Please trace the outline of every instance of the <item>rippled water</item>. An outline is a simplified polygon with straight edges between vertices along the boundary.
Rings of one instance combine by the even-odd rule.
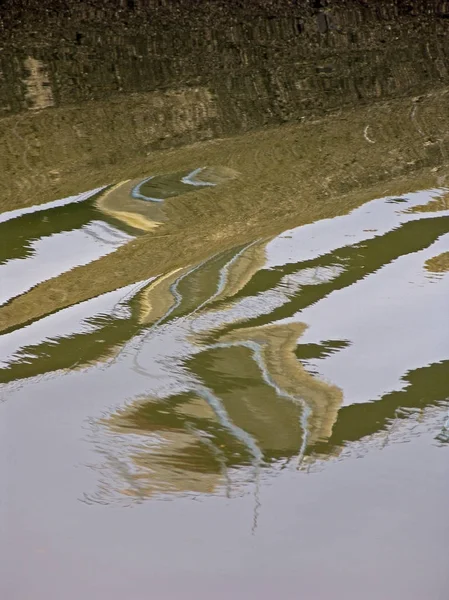
[[[226,77],[228,98],[219,77],[208,80],[193,53],[197,77],[176,85],[150,62],[136,67],[137,80],[125,80],[130,54],[166,43],[158,38],[120,38],[113,68],[124,96],[118,101],[107,77],[85,69],[72,107],[64,94],[68,67],[60,58],[44,67],[55,39],[34,52],[31,32],[24,26],[24,59],[11,29],[10,52],[15,56],[1,100],[10,104],[0,126],[5,135],[0,223],[0,464],[3,483],[0,501],[0,590],[4,599],[262,598],[444,600],[448,591],[449,401],[449,283],[448,90],[444,85],[444,43],[427,20],[412,34],[429,41],[426,52],[410,47],[415,61],[380,50],[395,27],[397,13],[382,34],[360,8],[330,8],[301,19],[248,17],[256,48],[236,28],[231,36],[241,52]],[[355,69],[340,80],[336,63],[345,62],[342,37],[347,32],[363,68],[380,80],[359,79]],[[210,32],[208,61],[225,41],[205,16],[192,12],[198,31]],[[266,66],[258,55],[265,39],[279,53],[262,94]],[[307,44],[294,46],[290,65],[284,55],[290,39],[305,32]],[[150,92],[145,66],[167,83]],[[297,79],[308,64],[301,48],[318,63],[313,75]],[[370,49],[358,45],[356,21],[364,33]],[[438,70],[438,86],[434,80],[418,56]],[[174,78],[181,64],[167,47]],[[12,72],[22,60],[28,74],[25,80]],[[316,96],[322,100],[317,115],[306,109]],[[240,70],[253,63],[259,67],[247,80]],[[164,20],[170,12],[161,3],[155,16]],[[98,34],[98,53],[109,38],[104,32]],[[400,30],[388,43],[402,45]],[[374,85],[376,101],[366,92]]]
[[[211,255],[204,260],[117,289],[22,324],[1,335],[2,408],[8,451],[7,529],[13,573],[19,552],[68,566],[67,560],[53,554],[73,547],[56,538],[79,535],[87,511],[106,510],[102,519],[127,523],[129,516],[107,511],[164,498],[178,498],[179,508],[165,509],[159,503],[150,508],[148,536],[152,539],[152,518],[166,520],[169,532],[174,510],[181,520],[187,498],[204,501],[205,518],[200,511],[181,527],[172,542],[188,551],[191,525],[205,538],[198,560],[208,546],[208,512],[229,520],[230,502],[238,503],[239,536],[270,536],[265,527],[274,519],[290,528],[306,517],[327,521],[328,491],[310,507],[307,488],[315,489],[316,472],[325,472],[317,488],[333,483],[350,507],[360,486],[376,487],[357,509],[381,525],[397,528],[402,520],[417,517],[403,494],[417,495],[426,476],[435,488],[421,508],[431,525],[440,512],[427,513],[430,504],[442,505],[447,469],[443,454],[448,437],[449,344],[447,314],[449,291],[449,189],[439,188],[372,200],[344,215],[293,228],[270,238],[258,238]],[[97,190],[37,209],[3,214],[2,281],[3,302],[73,267],[102,257],[134,238],[130,231],[95,208],[108,191]],[[445,538],[431,528],[431,546],[437,551]],[[339,545],[352,536],[349,521],[337,537]],[[381,508],[397,485],[398,505]],[[75,540],[76,559],[88,560],[82,544]],[[223,555],[219,561],[225,571],[234,566]],[[214,536],[218,545],[223,526],[216,523]],[[432,462],[423,469],[418,466],[426,455]],[[393,528],[392,542],[405,543]],[[395,447],[397,443],[411,442],[410,450]],[[367,466],[358,466],[353,459],[363,456]],[[41,566],[33,577],[46,579]],[[233,519],[225,528],[238,526]]]

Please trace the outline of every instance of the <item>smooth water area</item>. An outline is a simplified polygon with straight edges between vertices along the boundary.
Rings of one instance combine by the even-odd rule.
[[[217,13],[191,12],[200,37],[187,32],[184,51],[168,44],[177,31],[168,7],[155,9],[164,37],[147,28],[143,8],[128,6],[126,35],[114,41],[100,26],[95,37],[84,20],[70,43],[42,36],[57,16],[43,16],[42,30],[11,30],[12,67],[4,69],[8,90],[0,90],[0,127],[5,143],[0,158],[0,416],[0,595],[2,599],[248,599],[445,600],[449,589],[449,162],[449,97],[444,68],[446,20],[411,22],[412,16],[370,15],[369,8],[331,8],[304,10],[301,17],[247,15],[245,36],[237,25],[222,31]],[[113,67],[96,64],[92,48],[114,50]],[[73,76],[65,44],[86,68]],[[407,30],[428,46],[407,43]]]

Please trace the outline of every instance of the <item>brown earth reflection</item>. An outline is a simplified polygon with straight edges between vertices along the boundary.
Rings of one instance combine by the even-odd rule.
[[[445,114],[447,110],[446,91],[428,95],[420,105],[421,122],[426,124],[426,132],[439,141],[428,145],[422,132],[411,126],[409,111],[414,107],[412,100],[404,100],[341,114],[315,122],[252,133],[245,136],[199,144],[193,147],[152,155],[151,170],[155,174],[189,171],[209,164],[236,171],[241,175],[211,187],[206,186],[164,201],[163,208],[145,205],[137,199],[129,200],[129,188],[114,188],[116,206],[111,209],[115,220],[126,212],[126,220],[139,227],[144,214],[146,229],[150,222],[165,221],[153,232],[143,235],[134,230],[135,239],[108,256],[39,284],[28,293],[13,299],[0,310],[0,330],[8,330],[74,303],[83,301],[102,293],[205,260],[208,256],[257,239],[273,236],[290,227],[343,214],[367,200],[390,193],[399,195],[410,190],[443,185],[447,138]],[[148,161],[129,167],[127,177],[134,180],[137,173],[148,173]],[[368,143],[363,134],[368,122],[377,138],[376,145]],[[116,178],[122,167],[116,172],[103,175]],[[182,254],[173,252],[172,248],[183,248]],[[101,192],[109,199],[109,191]],[[96,201],[102,207],[101,197]]]

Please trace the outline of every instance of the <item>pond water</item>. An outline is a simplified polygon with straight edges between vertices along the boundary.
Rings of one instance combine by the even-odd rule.
[[[282,123],[252,124],[241,110],[242,130],[221,131],[140,152],[120,154],[123,131],[109,110],[120,111],[120,100],[105,101],[102,119],[88,125],[99,131],[79,153],[67,133],[63,156],[52,153],[61,122],[81,119],[81,129],[92,117],[88,99],[66,108],[44,69],[25,59],[32,78],[44,77],[43,106],[4,117],[9,179],[0,214],[0,464],[3,481],[0,508],[0,591],[5,599],[261,598],[443,600],[448,594],[449,398],[449,144],[447,88],[428,86],[419,97],[402,88],[399,95]],[[140,127],[158,127],[170,101],[185,106],[167,126],[167,136],[188,126],[197,133],[207,97],[190,98],[185,91],[164,103],[156,98]],[[318,13],[319,35],[330,36],[331,11]],[[114,144],[103,145],[103,136],[116,127]],[[13,150],[18,137],[26,141],[24,153]],[[193,126],[188,119],[192,102],[198,109]],[[237,115],[242,99],[231,97]],[[273,26],[270,42],[283,34]]]

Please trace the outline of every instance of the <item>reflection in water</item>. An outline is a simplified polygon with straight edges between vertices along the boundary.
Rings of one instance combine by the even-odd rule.
[[[449,194],[446,193],[432,199],[427,203],[415,206],[410,209],[411,212],[434,212],[448,210],[449,208]]]
[[[230,169],[205,167],[199,167],[192,171],[163,175],[150,176],[134,186],[131,193],[132,198],[155,202],[162,202],[164,199],[174,197],[194,190],[195,187],[210,186],[215,186],[224,179],[235,176],[234,172]]]
[[[134,0],[114,2],[66,0],[2,0],[0,10],[0,470],[7,489],[0,502],[0,598],[95,598],[168,598],[319,598],[436,600],[447,587],[447,491],[449,427],[449,257],[448,157],[449,153],[449,12],[445,2],[264,0]]]
[[[197,264],[181,267],[78,305],[78,311],[71,316],[72,307],[5,335],[0,375],[4,384],[64,369],[102,369],[101,384],[106,390],[115,371],[132,380],[131,394],[117,411],[104,416],[95,426],[95,442],[105,458],[103,487],[89,500],[105,502],[115,492],[140,500],[149,495],[172,492],[214,493],[239,489],[243,479],[254,477],[280,460],[308,468],[316,459],[340,454],[345,446],[385,431],[388,439],[397,422],[431,407],[440,407],[445,398],[449,356],[446,332],[429,324],[426,313],[440,320],[449,282],[442,266],[447,252],[449,212],[440,206],[448,191],[435,189],[399,197],[375,200],[341,217],[302,226],[270,239],[258,240],[218,253]],[[420,337],[420,347],[410,357],[404,348],[396,351],[397,358],[385,367],[385,344],[397,344],[397,326],[402,321]],[[411,313],[405,303],[383,307],[375,298],[375,289],[391,298],[409,298]],[[95,205],[88,199],[78,228]],[[429,269],[443,274],[436,282],[425,277]],[[372,329],[379,317],[379,340]],[[416,316],[423,310],[421,327]],[[21,260],[34,260],[32,253]],[[439,208],[422,211],[422,206]]]
[[[111,184],[94,198],[93,212],[112,227],[122,229],[135,238],[101,260],[94,260],[37,285],[28,293],[11,299],[0,313],[0,331],[7,331],[60,309],[127,285],[208,260],[211,256],[254,241],[277,236],[283,231],[308,223],[345,214],[365,201],[387,195],[395,197],[417,189],[441,188],[445,181],[445,159],[448,141],[446,89],[428,94],[419,104],[420,123],[436,141],[432,146],[411,123],[409,111],[414,102],[408,97],[383,105],[368,106],[356,111],[315,121],[252,132],[242,136],[212,141],[185,148],[159,153],[119,168],[98,167],[103,184]],[[200,165],[210,165],[217,186],[189,186],[190,192],[165,198],[163,202],[153,202],[131,197],[134,187],[153,174],[165,178],[166,190],[176,192],[177,179],[173,180],[174,174],[191,173]],[[367,122],[378,137],[375,145],[364,140],[363,132]],[[377,228],[367,215],[365,229]],[[36,221],[49,216],[35,211]],[[316,242],[326,248],[326,238],[320,237]],[[78,190],[88,182],[77,181]],[[380,216],[389,214],[386,207]]]
[[[191,192],[203,187],[214,187],[236,177],[237,173],[231,169],[222,167],[205,167],[189,171],[150,176],[144,179],[138,179],[125,181],[111,187],[97,199],[97,207],[106,214],[125,223],[130,226],[140,230],[149,231],[155,228],[167,219],[163,206],[165,200]]]
[[[425,265],[427,270],[434,273],[441,273],[449,271],[449,252],[445,252],[437,256],[431,258],[427,260]]]

